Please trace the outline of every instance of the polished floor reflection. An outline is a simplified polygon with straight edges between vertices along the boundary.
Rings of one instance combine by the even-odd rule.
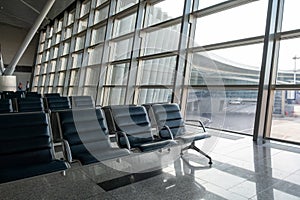
[[[0,185],[0,199],[112,199],[116,200],[120,199],[200,199],[224,200],[222,199],[239,200],[249,199],[254,200],[287,200],[300,199],[300,147],[276,142],[267,142],[262,145],[253,144],[251,137],[219,132],[210,130],[212,137],[196,144],[212,156],[214,162],[211,168],[207,167],[207,160],[192,151],[186,152],[182,158],[178,157],[172,163],[161,162],[162,168],[158,168],[141,173],[129,172],[130,162],[125,159],[111,161],[111,163],[101,163],[83,167],[75,166],[67,171],[66,176],[56,173],[36,177],[3,184]],[[135,162],[143,162],[160,158],[155,154],[146,154],[136,158]],[[169,159],[163,155],[162,160]],[[167,152],[158,152],[162,154]]]

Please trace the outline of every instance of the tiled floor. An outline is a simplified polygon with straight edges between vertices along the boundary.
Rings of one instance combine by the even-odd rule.
[[[190,200],[194,199],[231,200],[243,200],[247,199],[256,200],[287,200],[300,199],[300,147],[269,141],[262,145],[255,145],[250,137],[218,132],[210,130],[212,137],[196,144],[212,156],[214,162],[211,168],[207,168],[207,160],[192,151],[184,154],[183,159],[179,157],[179,149],[171,149],[171,153],[167,151],[151,153],[129,157],[98,164],[82,167],[74,167],[68,170],[66,176],[56,173],[17,181],[0,185],[0,199],[117,199],[181,199]],[[141,176],[137,171],[148,171],[147,176]],[[101,183],[105,183],[108,188],[101,188]],[[156,170],[153,175],[150,169]],[[161,165],[163,170],[157,170]]]

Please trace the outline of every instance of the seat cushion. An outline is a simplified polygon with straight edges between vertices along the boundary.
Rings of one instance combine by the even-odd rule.
[[[185,143],[189,143],[191,142],[200,140],[211,137],[210,135],[201,133],[199,134],[196,133],[196,134],[191,133],[193,134],[188,133],[190,134],[186,134],[179,137],[174,138],[176,139],[181,140]]]
[[[159,141],[154,141],[140,145],[138,148],[141,150],[139,151],[146,152],[151,151],[163,148],[166,148],[172,146],[177,145],[177,142],[173,140],[163,140]]]
[[[0,171],[0,183],[2,183],[16,180],[30,177],[39,175],[53,172],[60,171],[67,169],[67,164],[63,161],[58,160],[54,160],[51,162],[32,165],[11,167],[9,168],[2,168]]]

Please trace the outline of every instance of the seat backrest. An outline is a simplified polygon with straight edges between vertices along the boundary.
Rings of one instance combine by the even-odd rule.
[[[57,98],[61,97],[59,93],[46,93],[48,94],[44,94],[44,97],[49,98],[47,99],[52,98]]]
[[[40,94],[36,92],[26,92],[26,98],[41,98],[42,97],[41,94]]]
[[[71,96],[70,99],[71,104],[72,108],[95,108],[95,104],[93,99],[92,96]]]
[[[137,147],[142,144],[152,141],[154,140],[151,130],[151,125],[146,111],[144,107],[142,106],[127,105],[124,105],[120,106],[110,106],[112,117],[114,121],[115,129],[115,131],[121,131],[125,132],[128,138],[131,147]],[[126,143],[124,138],[120,137],[122,138],[119,138],[119,143],[120,147],[126,147]]]
[[[3,91],[2,94],[2,98],[5,99],[21,98],[24,97],[25,91],[15,91],[17,92],[11,91]]]
[[[112,147],[108,135],[108,130],[105,118],[103,113],[101,109],[74,109],[70,110],[64,110],[56,112],[60,131],[61,138],[67,140],[69,144],[73,158],[80,160],[84,164],[81,159],[83,155],[89,155],[86,157],[90,157],[94,160],[97,160],[91,156],[92,152],[99,152],[107,150]]]
[[[18,99],[17,102],[17,108],[18,112],[29,112],[44,111],[43,102],[41,98],[31,98],[27,97],[27,98]]]
[[[53,151],[53,147],[51,141],[49,124],[47,115],[43,112],[37,112],[33,113],[22,113],[0,114],[0,128],[1,132],[0,137],[0,168],[7,168],[19,166],[28,166],[41,163],[48,163],[54,159]]]
[[[11,99],[0,99],[0,113],[6,113],[13,112],[12,103]]]
[[[46,98],[47,109],[51,110],[52,111],[56,111],[61,110],[70,109],[70,105],[69,98],[67,97],[58,97],[56,98]]]
[[[160,136],[163,138],[170,138],[168,131],[164,126],[168,126],[172,133],[174,137],[174,138],[181,135],[185,134],[186,131],[183,118],[182,117],[179,106],[180,105],[173,103],[169,104],[156,104],[152,105],[152,109],[155,117],[158,128],[160,132]]]

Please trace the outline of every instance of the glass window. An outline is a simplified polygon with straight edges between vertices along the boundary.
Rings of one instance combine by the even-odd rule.
[[[75,50],[76,51],[84,48],[85,40],[85,35],[81,35],[76,37]]]
[[[61,34],[59,33],[57,33],[56,36],[55,40],[55,44],[58,44],[59,43],[61,38]]]
[[[186,119],[193,119],[195,120],[200,119],[204,122],[206,126],[214,128],[221,129],[249,134],[253,134],[255,116],[257,96],[257,90],[223,90],[225,89],[217,90],[211,90],[189,89],[186,111]]]
[[[126,9],[127,8],[128,8],[138,3],[138,0],[117,0],[117,7],[116,12],[119,12]]]
[[[295,38],[297,39],[282,40],[280,43],[280,47],[278,65],[277,81],[276,84],[300,84],[300,38]]]
[[[95,11],[94,20],[94,24],[95,24],[107,18],[108,16],[109,7],[107,6],[104,7],[100,9],[96,9]]]
[[[73,23],[75,18],[75,11],[71,11],[68,15],[67,25],[69,25]]]
[[[73,26],[69,26],[71,27],[67,27],[65,31],[65,35],[64,39],[70,38],[72,34],[72,32]]]
[[[89,56],[88,59],[88,65],[93,65],[102,63],[101,62],[102,55],[103,49],[103,45],[99,45],[93,48],[88,49]]]
[[[65,55],[69,53],[70,45],[70,41],[66,41],[65,43],[64,41],[63,48],[63,55]]]
[[[104,41],[105,37],[106,26],[101,26],[103,27],[99,27],[92,29],[91,44],[92,45],[99,43],[103,41]]]
[[[65,72],[61,72],[59,73],[58,86],[63,86],[65,81]]]
[[[40,65],[36,65],[34,73],[35,76],[40,74],[40,73],[41,66]]]
[[[44,63],[42,66],[40,74],[46,74],[47,73],[47,69],[48,63]]]
[[[100,73],[100,68],[98,67],[87,67],[86,70],[85,80],[85,84],[83,85],[88,86],[97,86],[98,84]]]
[[[227,0],[201,0],[199,3],[199,9],[207,8],[208,7],[224,2],[229,1]]]
[[[121,18],[115,19],[114,26],[114,37],[122,35],[128,33],[133,32],[135,28],[136,17],[136,13],[135,13],[133,14],[132,14],[123,18]]]
[[[146,33],[145,42],[144,40],[145,45],[144,50],[144,55],[146,55],[164,52],[178,49],[180,33],[180,29],[181,25],[177,24],[170,27],[159,29],[155,31]]]
[[[61,57],[59,61],[60,63],[60,70],[66,70],[67,66],[67,57]]]
[[[82,53],[75,53],[73,54],[72,55],[72,66],[70,67],[74,68],[78,68],[81,67],[82,57]]]
[[[97,89],[96,87],[84,87],[83,90],[83,95],[86,96],[92,96],[94,100],[96,97],[97,91],[96,93]]]
[[[132,43],[133,39],[131,38],[123,40],[120,41],[117,41],[113,43],[112,42],[113,55],[111,56],[112,60],[120,60],[128,58],[131,56],[132,47]]]
[[[73,88],[75,87],[69,86],[67,92],[67,94],[68,96],[77,95],[76,93],[76,89]],[[64,91],[64,93],[65,93],[65,92]]]
[[[81,17],[88,13],[90,9],[91,3],[89,0],[84,2],[83,2],[81,6],[80,17]]]
[[[52,93],[53,92],[53,88],[54,87],[50,86],[49,85],[47,93]]]
[[[42,32],[40,35],[40,40],[41,44],[43,42],[45,42],[46,34],[46,32]]]
[[[42,75],[42,80],[41,85],[44,86],[45,86],[46,76],[47,75]]]
[[[104,96],[103,94],[104,100],[104,105],[123,105],[125,102],[125,96],[126,88],[114,87],[113,88],[109,87],[105,87]]]
[[[52,59],[57,58],[58,55],[58,51],[59,47],[57,46],[53,48],[53,55]]]
[[[96,5],[96,7],[101,5],[102,4],[108,0],[97,0]]]
[[[56,61],[54,60],[52,61],[51,62],[51,66],[50,64],[49,72],[55,72],[56,68]]]
[[[37,62],[36,60],[37,64],[40,64],[42,60],[42,54],[38,54],[37,57]]]
[[[62,29],[63,19],[60,19],[57,24],[57,30],[55,31],[60,32]]]
[[[37,87],[38,86],[39,76],[35,76],[33,80],[32,86],[35,87]]]
[[[50,52],[48,49],[45,53],[45,57],[44,61],[48,61],[49,60],[49,56]]]
[[[48,34],[48,38],[52,37],[53,33],[53,27],[50,27],[49,30]]]
[[[45,44],[46,43],[41,43],[39,46],[39,48],[38,52],[43,52]]]
[[[46,45],[47,43],[47,48],[50,48],[52,40],[50,39],[48,39]]]
[[[78,32],[80,32],[86,29],[88,24],[88,18],[85,18],[80,20],[79,19]]]
[[[275,90],[273,109],[272,121],[271,132],[270,137],[273,138],[291,141],[294,142],[300,142],[300,138],[299,134],[294,134],[299,132],[300,130],[299,122],[298,117],[300,114],[300,90]]]
[[[145,26],[148,26],[161,22],[174,18],[181,16],[182,16],[183,12],[184,4],[184,0],[176,0],[176,3],[174,3],[174,0],[164,0],[166,1],[162,1],[156,4],[150,5],[147,7],[146,16],[146,22]]]
[[[172,97],[172,89],[168,88],[164,89],[140,89],[139,91],[139,95],[138,104],[152,103],[163,102],[170,102]]]
[[[193,54],[191,71],[190,84],[193,85],[224,85],[258,85],[262,58],[263,48],[263,44],[257,44],[253,45],[248,45],[230,48],[226,48],[222,49],[205,52],[197,53]]]
[[[300,29],[300,25],[297,19],[299,19],[300,17],[299,6],[300,8],[300,1],[296,0],[285,0],[284,3],[283,21],[282,24],[282,31],[287,31],[291,30]]]
[[[49,83],[48,84],[49,86],[53,86],[54,78],[54,73],[51,73],[49,79]]]
[[[176,63],[176,58],[175,56],[173,57],[160,58],[152,60],[147,60],[142,62],[140,70],[141,70],[140,75],[140,85],[170,85],[174,83],[174,78]]]
[[[79,82],[79,75],[78,70],[71,70],[70,79],[69,86],[77,86]]]
[[[119,64],[113,65],[108,67],[107,72],[106,84],[109,85],[126,85],[127,83],[128,73],[129,67],[129,63],[125,63],[123,64]]]
[[[241,39],[249,37],[260,36],[265,34],[265,27],[267,12],[268,0],[261,0],[237,7],[203,17],[197,19],[196,30],[195,37],[194,46],[200,46],[228,41]],[[255,13],[255,15],[252,14]]]

